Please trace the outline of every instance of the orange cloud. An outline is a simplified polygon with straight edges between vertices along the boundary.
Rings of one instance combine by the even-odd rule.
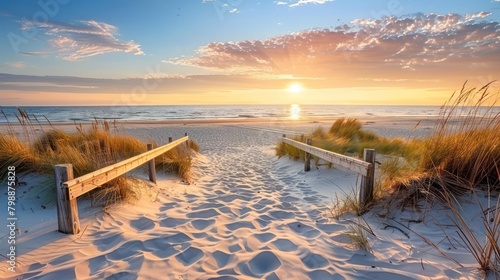
[[[377,20],[363,19],[355,20],[350,24],[328,29],[311,30],[260,40],[221,43],[215,42],[200,47],[194,57],[169,59],[166,63],[210,69],[229,74],[274,75],[287,75],[297,77],[348,80],[355,78],[374,79],[428,79],[440,76],[446,79],[450,74],[460,79],[467,78],[472,73],[482,75],[500,72],[500,23],[482,20],[490,14],[482,11],[481,13],[467,15],[449,14],[445,15],[429,14],[417,14],[401,17],[387,17]]]

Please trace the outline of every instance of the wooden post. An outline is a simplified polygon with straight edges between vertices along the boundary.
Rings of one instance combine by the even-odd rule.
[[[305,160],[304,171],[310,171],[310,161],[311,155],[307,152],[305,152]],[[312,143],[312,139],[308,138],[306,140],[306,144],[309,145],[313,144]]]
[[[363,156],[364,161],[371,163],[367,173],[368,173],[366,177],[364,176],[361,181],[361,186],[359,196],[359,200],[362,213],[365,211],[367,206],[373,199],[374,180],[375,168],[375,163],[376,153],[374,149],[364,149],[364,158]]]
[[[155,160],[154,158],[149,161],[149,180],[154,183],[156,184],[156,173],[155,164]],[[149,151],[153,149],[153,145],[151,144],[147,144],[147,150]]]
[[[285,138],[286,138],[286,134],[283,134],[282,137]]]
[[[171,143],[173,141],[172,138],[173,137],[168,137],[168,143]]]
[[[70,199],[68,188],[63,185],[66,181],[74,179],[73,168],[71,164],[60,164],[54,166],[56,187],[57,202],[58,224],[58,230],[63,233],[72,234],[78,234],[80,231],[80,224],[78,215],[77,198]]]

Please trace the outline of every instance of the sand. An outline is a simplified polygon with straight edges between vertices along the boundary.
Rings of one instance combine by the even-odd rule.
[[[302,163],[275,157],[273,148],[281,135],[307,132],[322,123],[305,121],[292,123],[226,123],[153,124],[146,127],[142,124],[127,125],[125,132],[147,140],[153,138],[160,142],[169,137],[179,138],[186,132],[197,141],[202,150],[194,162],[194,179],[190,185],[173,176],[159,175],[158,186],[144,185],[141,199],[133,204],[114,205],[105,209],[91,206],[89,202],[79,199],[78,204],[80,213],[82,233],[77,235],[67,235],[57,232],[57,221],[55,205],[43,201],[51,194],[52,186],[44,182],[44,178],[30,176],[23,178],[27,185],[18,187],[18,212],[17,265],[15,273],[9,271],[7,262],[0,263],[0,279],[260,279],[471,279],[482,278],[471,255],[460,243],[446,238],[445,232],[451,237],[456,230],[438,207],[427,207],[425,212],[411,211],[388,211],[381,205],[360,218],[348,215],[338,220],[331,218],[330,210],[337,196],[341,197],[353,190],[359,180],[356,175],[320,166],[305,174]],[[372,251],[359,250],[346,235],[353,222],[366,223],[373,229],[375,235],[368,235]],[[371,129],[383,131],[387,134],[416,133],[409,121],[396,126],[394,120],[386,120],[385,127],[382,121],[366,124]],[[481,234],[480,212],[473,203],[464,203],[464,210]],[[436,244],[458,263],[444,257],[421,238],[394,221],[401,222]],[[0,232],[0,254],[5,255],[8,250],[6,241],[7,233],[4,226]],[[139,171],[133,174],[146,178],[146,173]],[[0,203],[6,205],[6,196],[2,195]],[[487,198],[480,196],[481,203],[487,203]],[[428,131],[424,126],[419,133]],[[421,219],[420,223],[409,222]]]

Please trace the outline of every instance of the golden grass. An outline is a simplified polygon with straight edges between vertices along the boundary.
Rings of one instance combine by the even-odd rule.
[[[188,145],[191,150],[198,153],[200,152],[200,148],[198,144],[193,140],[190,139],[188,142]]]
[[[327,131],[321,127],[317,127],[310,135],[292,138],[295,140],[304,142],[306,138],[312,139],[312,145],[323,149],[338,153],[359,157],[362,155],[365,148],[375,148],[379,153],[392,154],[399,154],[404,152],[406,148],[405,141],[399,138],[393,139],[389,139],[379,136],[372,132],[364,130],[361,123],[355,119],[348,119],[342,118],[335,121],[331,128]],[[280,142],[275,149],[276,155],[280,157],[287,155],[294,160],[304,159],[304,152],[290,145]]]
[[[337,194],[334,200],[332,205],[329,209],[330,215],[332,218],[338,219],[342,216],[347,213],[352,213],[358,215],[362,212],[362,208],[357,198],[357,194],[355,190],[351,190],[349,193],[345,193],[340,199]]]
[[[466,89],[465,84],[459,94],[453,97],[443,106],[434,132],[430,137],[420,140],[410,140],[407,145],[411,147],[406,154],[401,154],[409,163],[408,167],[404,165],[394,168],[385,168],[394,171],[386,172],[385,185],[389,187],[414,187],[423,192],[438,194],[444,190],[452,193],[459,194],[480,187],[484,187],[494,190],[500,190],[500,174],[499,170],[500,158],[500,116],[493,111],[500,97],[500,93],[491,94],[488,90],[488,85],[478,89]],[[397,173],[403,173],[402,177],[393,175]]]
[[[389,159],[382,162],[381,169],[382,178],[376,184],[378,198],[385,197],[384,203],[401,202],[400,207],[410,206],[415,207],[421,198],[436,199],[451,210],[447,215],[458,230],[458,234],[464,245],[477,261],[479,268],[487,274],[492,272],[496,277],[500,277],[500,195],[500,113],[496,113],[500,92],[491,92],[488,84],[481,88],[467,88],[465,83],[460,92],[454,95],[443,105],[433,135],[423,139],[386,139],[365,131],[356,119],[338,119],[327,132],[317,127],[310,136],[315,146],[342,154],[360,155],[363,148],[375,148],[378,154],[392,155]],[[481,209],[485,235],[477,236],[477,229],[472,229],[469,222],[463,217],[458,197],[463,194],[471,194],[477,198],[476,191],[483,191],[489,195],[488,199],[493,205],[484,210],[478,198],[477,206]],[[345,212],[356,211],[355,197],[352,193],[349,197],[339,202],[331,209],[331,214],[337,217]],[[362,228],[353,225],[347,233],[351,240],[361,248],[368,249],[367,239]],[[276,148],[276,155],[281,156],[287,155],[294,159],[303,159],[303,152],[281,142]],[[424,237],[416,233],[428,244],[447,256],[434,244]]]
[[[372,229],[366,221],[361,217],[357,222],[353,221],[349,221],[351,224],[347,228],[349,229],[345,233],[351,241],[353,245],[360,249],[370,252],[372,251],[368,237],[368,234],[375,236],[375,234]]]
[[[147,145],[138,139],[126,135],[110,133],[110,124],[106,121],[101,123],[97,121],[93,122],[91,128],[85,129],[78,124],[76,133],[68,133],[60,130],[52,129],[38,136],[30,119],[25,112],[20,109],[18,119],[21,124],[23,132],[22,139],[16,135],[9,123],[9,134],[0,133],[0,170],[6,170],[8,166],[16,166],[17,173],[38,173],[53,174],[53,165],[70,162],[73,166],[74,176],[78,177],[109,165],[129,158],[147,151]],[[192,157],[191,150],[200,151],[195,141],[189,140],[189,146],[182,144],[161,156],[157,161],[164,171],[176,173],[185,180],[189,180]],[[99,199],[106,197],[106,201],[113,201],[117,199],[126,199],[135,193],[131,184],[124,178],[119,178],[104,185],[97,193]],[[0,176],[5,176],[6,172],[2,172]]]
[[[349,156],[360,157],[365,148],[374,148],[378,154],[392,155],[398,159],[383,162],[381,167],[383,175],[381,187],[391,193],[396,189],[413,187],[426,192],[440,191],[444,188],[456,193],[462,193],[467,190],[482,185],[498,190],[500,186],[500,115],[493,112],[500,97],[500,93],[491,93],[488,89],[489,84],[479,89],[466,89],[465,85],[459,93],[453,96],[443,105],[433,134],[426,139],[411,139],[407,140],[399,138],[389,139],[364,130],[359,120],[342,118],[335,121],[328,131],[318,126],[310,135],[293,138],[297,140],[311,138],[313,146]],[[304,158],[304,152],[287,144],[281,142],[275,147],[276,155],[281,156],[287,155],[291,158],[296,160]]]
[[[463,211],[458,198],[453,194],[445,191],[441,197],[452,213],[447,213],[448,217],[457,228],[457,232],[464,245],[478,263],[479,267],[486,275],[491,273],[500,278],[500,247],[499,243],[500,237],[500,196],[497,196],[496,203],[485,209],[474,192],[473,195],[478,201],[477,205],[481,211],[483,224],[485,231],[485,236],[478,237],[476,228],[471,228],[470,222],[462,215]],[[490,196],[487,200],[494,201]]]

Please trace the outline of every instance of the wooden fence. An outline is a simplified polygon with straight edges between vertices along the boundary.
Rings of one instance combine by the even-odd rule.
[[[73,168],[71,164],[63,164],[55,165],[55,174],[57,201],[58,227],[60,232],[72,234],[78,234],[80,231],[80,225],[78,213],[77,200],[78,197],[92,190],[101,186],[107,182],[116,178],[146,163],[149,163],[149,179],[156,184],[156,175],[154,159],[159,156],[168,151],[183,143],[187,143],[189,139],[186,133],[186,136],[175,141],[169,138],[170,143],[152,150],[152,145],[148,144],[148,151],[141,154],[120,162],[100,169],[77,178],[73,178]]]
[[[374,149],[364,149],[364,155],[363,160],[361,160],[336,153],[312,146],[312,140],[307,138],[306,143],[299,142],[288,138],[283,134],[282,142],[295,147],[301,150],[305,151],[305,160],[304,171],[310,171],[310,159],[311,155],[315,156],[333,164],[333,168],[339,168],[358,174],[362,176],[361,184],[359,194],[359,201],[362,211],[373,199],[373,191],[376,153]]]

